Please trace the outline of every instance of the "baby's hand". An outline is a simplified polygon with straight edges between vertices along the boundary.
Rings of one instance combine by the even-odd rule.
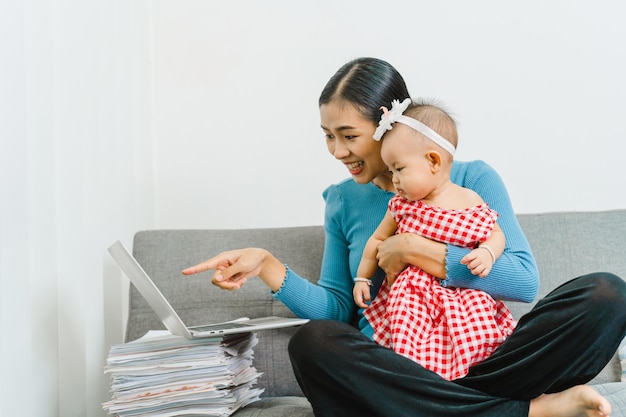
[[[490,271],[493,265],[493,259],[489,251],[485,249],[476,248],[469,253],[461,259],[460,263],[466,265],[470,270],[473,275],[477,275],[482,278],[486,277]]]
[[[354,286],[353,291],[354,300],[357,306],[361,308],[367,308],[368,306],[367,302],[371,301],[370,287],[367,283],[363,282],[356,282]]]

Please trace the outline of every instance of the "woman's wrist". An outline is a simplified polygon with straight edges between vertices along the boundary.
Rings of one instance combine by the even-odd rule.
[[[264,249],[262,264],[259,276],[271,290],[275,292],[280,289],[284,281],[287,271],[285,265],[276,258],[268,251]]]

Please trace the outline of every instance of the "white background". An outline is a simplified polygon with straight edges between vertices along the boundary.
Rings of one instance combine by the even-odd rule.
[[[457,160],[484,159],[503,176],[517,212],[608,209],[626,206],[626,171],[624,167],[626,128],[626,56],[621,45],[626,39],[622,16],[625,7],[617,2],[541,1],[506,3],[491,1],[465,2],[375,2],[371,1],[313,2],[221,2],[154,2],[153,13],[153,104],[156,174],[156,220],[160,227],[240,227],[315,224],[322,223],[323,201],[320,194],[327,185],[348,176],[346,170],[327,153],[320,127],[316,101],[327,79],[347,60],[361,56],[376,56],[390,61],[405,77],[412,95],[439,99],[456,116],[459,124],[460,142]]]
[[[529,1],[513,4],[494,0],[429,2],[403,1],[175,0],[19,0],[3,2],[0,15],[0,378],[0,416],[104,416],[100,403],[108,399],[108,377],[102,373],[108,347],[123,339],[127,284],[105,250],[117,238],[130,247],[136,230],[160,228],[234,228],[321,224],[323,216],[322,190],[347,176],[346,170],[327,153],[319,125],[317,98],[328,78],[345,62],[360,55],[388,59],[405,77],[412,95],[440,99],[457,118],[460,133],[459,160],[483,159],[496,168],[507,184],[515,209],[521,213],[569,210],[600,210],[626,208],[625,128],[626,101],[625,4],[619,1]]]

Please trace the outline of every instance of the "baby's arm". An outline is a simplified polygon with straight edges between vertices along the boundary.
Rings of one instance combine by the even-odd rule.
[[[397,226],[392,215],[388,210],[377,228],[368,240],[364,248],[363,254],[358,268],[353,291],[354,300],[357,305],[362,308],[366,308],[367,304],[371,299],[370,293],[371,279],[378,267],[377,253],[379,244],[387,238],[395,233]]]
[[[505,246],[505,238],[504,234],[496,222],[492,232],[488,239],[478,245],[479,246],[466,255],[461,259],[461,263],[467,266],[473,275],[477,275],[482,278],[487,276],[496,260],[503,253]]]

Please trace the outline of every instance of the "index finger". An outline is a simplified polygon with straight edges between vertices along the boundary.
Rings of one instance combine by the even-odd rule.
[[[218,266],[220,262],[218,258],[212,258],[210,259],[195,265],[187,268],[182,271],[182,274],[186,275],[190,275],[202,272],[205,272],[214,269]]]

